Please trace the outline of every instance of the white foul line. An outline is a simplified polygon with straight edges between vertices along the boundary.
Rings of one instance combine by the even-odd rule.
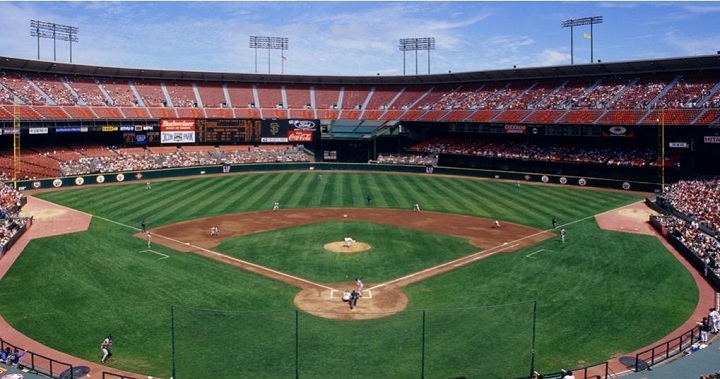
[[[159,258],[159,260],[169,258],[169,256],[165,254],[149,249],[145,249],[147,250],[142,250],[139,252],[150,252],[161,256],[161,258]]]
[[[543,251],[547,251],[552,252],[552,250],[546,249],[543,248],[535,251],[525,256],[528,258],[536,258],[532,255],[536,255],[535,254]]]

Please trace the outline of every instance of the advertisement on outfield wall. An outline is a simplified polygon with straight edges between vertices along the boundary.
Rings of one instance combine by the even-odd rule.
[[[262,120],[261,135],[261,143],[309,143],[315,141],[315,134],[318,133],[320,124],[318,120],[294,119],[288,120]]]
[[[195,143],[195,119],[160,119],[160,135],[162,144],[194,143]]]
[[[707,143],[720,143],[720,136],[704,136],[704,142]]]

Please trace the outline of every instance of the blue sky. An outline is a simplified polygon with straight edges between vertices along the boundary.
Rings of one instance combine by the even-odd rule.
[[[305,1],[225,2],[115,1],[110,2],[66,1],[0,1],[0,55],[37,60],[38,40],[30,35],[30,19],[79,27],[79,42],[72,45],[72,61],[77,64],[193,71],[355,76],[403,74],[403,53],[398,49],[401,38],[435,37],[435,49],[429,52],[430,73],[461,72],[571,64],[570,29],[561,27],[561,20],[602,15],[604,23],[593,25],[593,59],[607,62],[715,54],[720,50],[720,2],[627,2],[621,1],[599,2],[586,1],[550,2],[401,1],[333,2]],[[70,62],[70,44],[65,41],[55,41],[42,38],[40,42],[40,60]],[[250,36],[288,37],[289,46],[283,62],[280,50],[256,50],[249,47]],[[590,63],[590,41],[582,35],[591,31],[589,26],[574,27],[574,64]],[[428,73],[428,51],[417,51],[417,73]],[[415,51],[405,52],[405,74],[414,75],[416,71]]]

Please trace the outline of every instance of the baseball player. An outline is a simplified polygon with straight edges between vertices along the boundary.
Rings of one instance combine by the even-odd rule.
[[[553,230],[554,229],[556,228],[557,220],[554,218],[553,217],[551,221],[552,225]]]
[[[413,207],[413,211],[415,212],[419,212],[420,211],[420,207],[418,203],[415,203]]]
[[[147,248],[150,249],[151,247],[152,236],[151,233],[148,232],[147,235]]]
[[[151,183],[152,182],[148,181],[146,183],[146,189],[149,189],[147,190],[151,189]]]
[[[275,200],[274,205],[272,210],[274,211],[279,210],[280,205],[279,201],[276,201]]]
[[[494,220],[492,224],[492,228],[500,228],[501,226],[498,220]]]
[[[362,278],[355,278],[355,282],[357,286],[357,291],[359,296],[362,296],[362,292],[364,287],[364,285],[361,279]]]
[[[217,236],[219,233],[219,228],[215,226],[211,227],[210,235],[213,236]]]
[[[564,228],[561,228],[560,231],[561,242],[564,243],[565,241],[566,232]]]
[[[356,306],[357,302],[358,299],[360,295],[359,294],[357,291],[353,290],[350,295],[350,299],[349,304],[351,311]]]
[[[101,359],[101,363],[105,363],[112,355],[111,351],[112,343],[112,335],[110,334],[102,341],[101,346],[101,350],[103,354],[103,355]]]
[[[143,219],[141,222],[141,230],[144,234],[146,231],[146,221]]]

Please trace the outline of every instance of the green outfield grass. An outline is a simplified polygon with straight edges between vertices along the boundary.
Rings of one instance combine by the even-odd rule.
[[[200,318],[184,325],[208,331],[183,340],[184,347],[223,342],[203,353],[214,356],[230,348],[225,344],[264,341],[278,349],[254,367],[226,365],[231,372],[213,373],[215,378],[272,377],[267,370],[280,367],[284,378],[294,348],[283,333],[273,334],[266,327],[277,319],[277,325],[292,324],[294,288],[193,254],[177,253],[159,246],[152,248],[169,259],[144,251],[144,241],[132,236],[143,217],[153,227],[190,219],[229,213],[270,209],[276,199],[286,208],[365,207],[364,198],[371,193],[374,207],[408,209],[417,202],[426,210],[486,217],[547,229],[553,216],[569,231],[565,245],[553,238],[513,254],[500,254],[405,288],[410,307],[402,315],[350,324],[301,315],[303,378],[334,377],[317,364],[323,357],[312,357],[321,336],[359,336],[334,347],[336,352],[324,357],[330,367],[341,367],[349,352],[359,345],[368,370],[392,362],[391,378],[419,377],[416,352],[397,348],[407,334],[410,345],[417,335],[418,315],[426,310],[434,325],[461,323],[449,315],[466,314],[460,308],[491,309],[501,304],[537,304],[536,369],[550,371],[602,361],[653,342],[676,328],[690,316],[699,296],[691,276],[655,238],[599,230],[591,216],[642,199],[639,195],[555,186],[524,184],[424,175],[325,172],[319,181],[316,173],[284,172],[170,180],[155,183],[150,191],[143,183],[99,186],[38,194],[42,198],[96,215],[88,232],[32,241],[0,284],[0,312],[16,329],[52,347],[89,360],[99,360],[99,342],[110,331],[116,337],[114,367],[156,376],[170,377],[170,307],[175,304],[180,309],[198,308],[222,310],[243,316],[242,322],[221,312],[210,321]],[[341,281],[349,266],[315,250],[322,228],[337,237],[343,228],[360,228],[385,245],[389,234],[403,233],[402,254],[391,256],[382,264],[360,257],[366,276],[391,277],[474,251],[464,240],[355,221],[344,225],[310,225],[227,240],[217,249],[321,281]],[[518,318],[499,312],[469,312],[489,316],[482,334],[495,344],[485,345],[471,338],[431,345],[427,353],[436,357],[452,345],[474,361],[498,362],[503,355],[517,354],[523,362],[494,377],[511,377],[528,373],[528,307],[523,308]],[[432,361],[427,377],[474,376],[452,369],[459,364],[448,357],[447,363]],[[498,349],[503,337],[518,334],[517,353]],[[445,255],[428,259],[419,249],[440,244],[448,250]],[[282,260],[257,250],[270,246],[272,251],[289,252]],[[364,377],[348,372],[337,373],[344,377]],[[370,341],[381,348],[362,349]],[[217,360],[236,361],[233,357],[219,356]],[[382,377],[372,370],[368,377]],[[293,240],[277,237],[292,234]],[[196,368],[208,360],[199,359]]]

